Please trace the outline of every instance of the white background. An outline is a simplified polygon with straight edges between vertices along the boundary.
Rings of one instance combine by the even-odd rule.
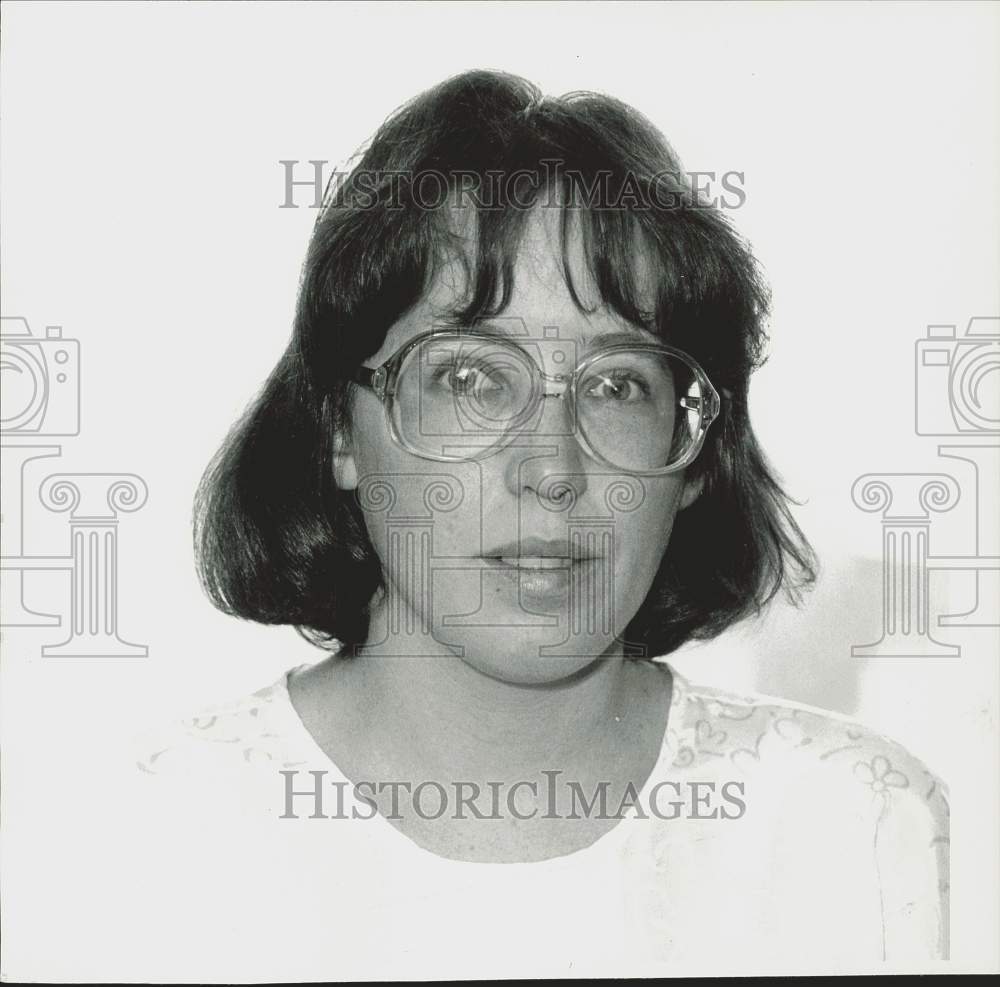
[[[298,275],[315,215],[308,190],[297,190],[298,209],[284,209],[284,159],[338,164],[350,156],[400,103],[448,76],[470,68],[496,68],[525,76],[551,95],[582,88],[606,91],[637,107],[663,131],[689,170],[745,173],[746,204],[730,215],[754,246],[774,289],[771,357],[752,388],[752,415],[762,442],[800,507],[796,515],[822,557],[823,578],[800,612],[779,601],[765,620],[678,655],[676,665],[693,680],[773,694],[848,713],[905,743],[951,784],[953,810],[953,967],[979,970],[997,967],[997,629],[939,629],[936,637],[962,647],[961,659],[853,659],[850,646],[875,641],[881,632],[881,531],[878,515],[862,513],[851,501],[851,484],[862,473],[957,472],[914,427],[914,345],[929,325],[997,314],[1000,7],[962,4],[295,4],[278,4],[4,4],[2,40],[3,315],[25,317],[37,336],[54,323],[82,345],[81,435],[62,440],[63,456],[28,467],[28,487],[53,472],[136,472],[149,484],[149,502],[120,522],[120,634],[150,648],[146,660],[43,659],[41,646],[62,640],[62,630],[7,629],[3,633],[4,868],[44,866],[44,843],[71,822],[38,816],[68,772],[96,765],[82,756],[124,757],[127,738],[142,726],[253,690],[318,654],[289,628],[263,628],[217,614],[200,593],[191,562],[191,494],[208,460],[280,355],[290,333]],[[974,555],[974,506],[968,493],[955,511],[932,525],[932,551]],[[17,927],[21,939],[7,941],[6,975],[45,977],[37,944],[60,930]],[[26,508],[26,552],[65,554],[66,517]],[[28,604],[65,613],[69,586],[62,575],[32,575],[24,581]],[[972,577],[933,575],[934,612],[968,608]]]

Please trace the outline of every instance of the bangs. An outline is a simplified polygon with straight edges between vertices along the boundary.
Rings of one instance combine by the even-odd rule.
[[[549,188],[518,195],[519,208],[504,210],[477,208],[466,225],[468,232],[456,232],[453,224],[444,219],[435,223],[433,248],[429,255],[434,258],[425,275],[427,284],[439,274],[444,265],[458,263],[464,275],[464,297],[446,315],[455,325],[470,325],[480,319],[498,316],[506,312],[515,290],[515,270],[528,224],[543,210],[559,210],[558,258],[569,294],[580,311],[589,315],[605,307],[627,322],[658,335],[659,292],[668,282],[651,238],[636,217],[623,212],[606,213],[582,207],[572,188]],[[578,284],[573,272],[582,266],[586,284]]]

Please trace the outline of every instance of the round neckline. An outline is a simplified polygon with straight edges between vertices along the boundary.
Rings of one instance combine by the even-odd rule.
[[[611,852],[626,839],[630,831],[626,824],[636,821],[637,806],[641,807],[646,803],[649,790],[657,781],[662,769],[672,763],[677,754],[675,738],[678,717],[683,718],[681,709],[688,692],[687,683],[668,662],[652,661],[670,677],[670,695],[666,720],[656,759],[636,798],[623,813],[619,821],[589,844],[567,853],[534,861],[495,861],[461,860],[440,855],[421,845],[398,829],[380,811],[364,820],[388,831],[393,845],[434,863],[462,867],[555,868],[599,857],[601,853]],[[288,685],[291,675],[313,666],[309,663],[302,663],[286,671],[268,690],[278,701],[269,705],[284,719],[286,729],[307,754],[308,769],[321,769],[347,785],[347,798],[360,805],[353,793],[354,783],[319,745],[302,720],[292,702]]]

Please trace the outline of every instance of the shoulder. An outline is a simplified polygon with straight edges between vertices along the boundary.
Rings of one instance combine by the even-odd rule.
[[[848,787],[857,789],[862,796],[877,796],[906,807],[922,806],[933,815],[947,817],[947,787],[941,779],[904,746],[880,732],[840,713],[760,694],[740,694],[693,684],[675,672],[670,729],[677,768],[721,760],[746,773],[757,773],[772,765],[796,775],[812,774],[828,785],[841,781]]]
[[[826,883],[844,880],[851,889],[869,887],[868,900],[877,914],[883,956],[947,956],[950,834],[948,788],[942,779],[902,744],[842,714],[764,695],[741,695],[692,684],[675,673],[671,715],[672,766],[694,778],[708,772],[745,783],[745,801],[763,822],[760,840],[782,843],[774,852],[801,873],[813,873],[817,860],[826,856],[834,870],[823,875]]]
[[[291,768],[302,764],[304,755],[299,744],[300,738],[294,730],[293,715],[287,693],[287,673],[273,683],[248,695],[202,709],[194,715],[166,723],[146,731],[133,741],[136,769],[140,774],[165,779],[192,779],[215,774],[220,769],[228,773],[239,768]]]
[[[763,801],[800,821],[809,820],[827,832],[838,826],[870,837],[877,853],[931,858],[945,885],[949,839],[949,797],[946,782],[902,744],[842,714],[764,695],[741,695],[693,684],[674,672],[674,691],[668,731],[673,768],[696,774],[711,770],[742,781]]]

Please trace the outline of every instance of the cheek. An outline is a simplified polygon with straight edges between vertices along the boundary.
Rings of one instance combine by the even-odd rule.
[[[621,514],[618,521],[619,569],[628,569],[630,574],[638,579],[640,573],[651,578],[657,569],[668,546],[673,525],[677,519],[682,487],[682,483],[671,478],[650,480],[644,477],[644,496],[642,504],[633,512]],[[649,583],[644,582],[643,594]]]
[[[419,502],[419,493],[414,482],[415,470],[412,457],[393,443],[388,434],[381,414],[361,415],[354,432],[354,454],[358,477],[358,484],[355,495],[364,517],[369,536],[384,566],[390,561],[388,546],[395,523],[416,513],[415,502]]]
[[[370,538],[385,569],[390,573],[413,573],[427,565],[430,560],[459,564],[461,559],[478,556],[484,548],[483,531],[482,480],[474,464],[437,463],[414,456],[392,443],[389,437],[376,434],[368,436],[357,444],[359,473],[357,496]]]

